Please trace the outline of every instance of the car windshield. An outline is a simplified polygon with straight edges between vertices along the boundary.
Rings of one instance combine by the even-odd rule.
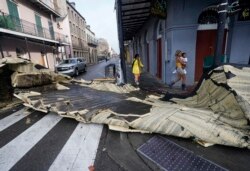
[[[68,60],[63,60],[61,64],[72,64],[76,63],[76,59],[66,59]]]

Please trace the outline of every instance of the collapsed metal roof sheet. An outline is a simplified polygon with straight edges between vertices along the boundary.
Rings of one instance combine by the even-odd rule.
[[[106,82],[96,82],[88,83],[85,81],[75,81],[73,86],[72,81],[67,83],[70,89],[59,91],[43,91],[38,93],[22,92],[17,93],[14,95],[24,101],[24,105],[33,109],[47,113],[51,111],[57,113],[63,117],[73,118],[80,122],[105,124],[109,125],[109,128],[114,130],[128,132],[157,133],[170,135],[187,138],[194,138],[197,142],[201,143],[205,146],[212,144],[220,144],[230,146],[250,148],[250,128],[249,124],[250,116],[250,103],[249,96],[250,88],[249,83],[250,77],[248,73],[250,68],[237,69],[231,66],[224,66],[217,69],[210,73],[208,77],[204,79],[196,94],[185,99],[173,98],[169,102],[162,101],[157,98],[150,96],[143,100],[133,96],[130,92],[138,91],[128,84],[123,87],[116,86],[115,84]],[[151,106],[150,111],[144,114],[131,113],[131,114],[118,113],[112,110],[112,106],[122,104],[126,101],[133,102]]]
[[[12,84],[18,87],[25,87],[29,86],[33,89],[16,90],[15,96],[23,101],[25,106],[44,113],[55,112],[63,117],[73,118],[80,122],[105,124],[109,125],[109,128],[117,131],[151,133],[157,133],[170,135],[187,138],[193,138],[198,142],[205,146],[213,144],[218,144],[246,148],[250,148],[250,82],[249,67],[238,68],[228,65],[217,68],[210,72],[202,81],[196,92],[193,95],[186,98],[172,98],[168,101],[161,101],[159,97],[151,96],[139,99],[136,94],[139,90],[128,84],[122,87],[106,81],[95,81],[73,80],[50,72],[40,71],[32,67],[32,63],[27,63],[23,61],[9,62],[1,62],[16,72],[12,75]],[[135,108],[139,106],[151,109],[141,113],[132,112],[130,113],[125,113],[130,108]],[[48,87],[33,87],[46,84],[42,81],[44,72],[52,84]],[[126,106],[123,111],[118,112],[113,110],[116,106],[127,104],[128,103],[133,105]],[[34,83],[31,79],[38,79]],[[60,86],[59,82],[65,84]]]

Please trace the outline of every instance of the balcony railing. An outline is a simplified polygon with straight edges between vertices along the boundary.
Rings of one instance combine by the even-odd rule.
[[[88,47],[85,45],[83,41],[73,40],[72,41],[73,48],[77,48],[83,50],[84,51],[88,51]]]
[[[18,18],[10,15],[0,13],[0,28],[4,28],[10,30],[19,32],[35,36],[52,40],[58,41],[61,43],[68,43],[67,37],[64,35],[53,31],[53,29],[48,29],[35,24]]]
[[[89,39],[87,41],[88,45],[93,46],[97,46],[98,45],[98,41],[97,40]]]
[[[29,0],[32,2],[41,7],[39,8],[42,9],[48,10],[59,16],[60,16],[61,12],[61,7],[60,9],[57,3],[57,2],[58,1],[48,0]]]

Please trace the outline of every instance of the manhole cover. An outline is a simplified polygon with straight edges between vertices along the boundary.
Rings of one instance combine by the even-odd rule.
[[[170,141],[163,137],[158,136],[154,136],[144,144],[137,149],[137,151],[155,163],[164,170],[171,171],[178,170],[176,171],[184,170],[203,171],[207,170],[208,171],[225,171],[226,169],[219,166],[201,157],[196,155],[192,152]]]

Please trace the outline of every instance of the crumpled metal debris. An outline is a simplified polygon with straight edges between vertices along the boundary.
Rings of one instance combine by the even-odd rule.
[[[117,131],[151,133],[157,133],[170,135],[187,138],[193,138],[204,146],[214,144],[218,144],[246,148],[250,148],[250,127],[249,123],[250,117],[250,81],[249,68],[236,68],[232,66],[226,65],[210,72],[208,76],[204,80],[194,95],[184,99],[176,98],[172,98],[171,101],[166,102],[150,96],[144,100],[132,97],[130,92],[137,91],[137,89],[130,85],[126,85],[121,87],[109,82],[96,81],[90,82],[82,80],[73,80],[69,81],[65,80],[66,86],[57,92],[50,92],[58,94],[57,99],[52,99],[46,98],[47,94],[42,99],[29,92],[24,92],[16,93],[15,96],[24,101],[24,105],[33,109],[47,113],[52,111],[57,113],[63,117],[73,118],[80,122],[105,124],[109,125],[109,128]],[[81,99],[74,98],[67,96],[72,92],[78,93],[75,88],[81,91],[81,87],[87,91],[91,91],[95,90],[100,92],[112,92],[116,94],[121,94],[121,96],[116,95],[110,98],[106,94],[106,103],[102,104],[96,104],[102,107],[94,110],[87,109],[76,107],[81,105]],[[109,99],[111,104],[123,103],[124,100],[138,102],[152,106],[150,112],[145,114],[139,114],[135,113],[127,114],[123,114],[112,111],[109,107],[103,107],[109,104]],[[131,96],[123,95],[125,93]],[[53,104],[49,102],[53,100]],[[71,88],[72,83],[74,86]]]
[[[57,74],[54,72],[38,64],[35,64],[26,59],[18,58],[14,58],[10,57],[12,58],[6,58],[0,59],[0,67],[7,65],[9,70],[13,71],[14,72],[11,77],[13,87],[23,88],[27,88],[31,87],[38,86],[46,85],[58,82],[68,81],[71,80],[71,77],[65,75]]]

